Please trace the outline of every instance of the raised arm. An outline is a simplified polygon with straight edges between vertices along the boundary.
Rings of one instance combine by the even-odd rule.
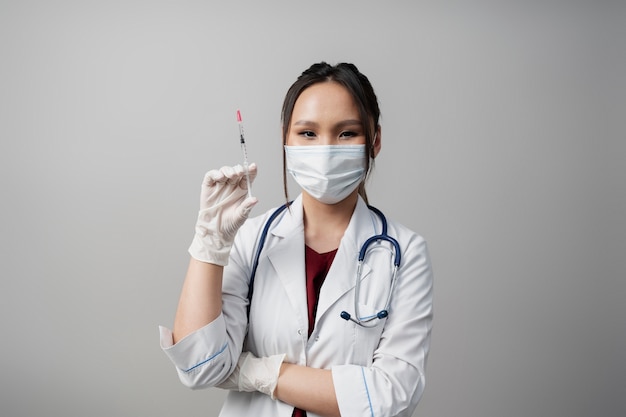
[[[257,201],[254,197],[246,197],[247,186],[243,167],[236,167],[224,167],[219,170],[210,170],[205,176],[201,188],[200,209],[195,229],[195,235],[189,249],[191,258],[180,297],[173,328],[173,341],[176,343],[194,331],[210,323],[220,315],[222,310],[222,285],[223,267],[227,264],[236,232],[245,221],[250,211]],[[253,180],[256,175],[256,165],[252,164],[250,168],[250,175]]]
[[[221,294],[222,286],[223,266],[199,261],[191,257],[179,301],[172,332],[174,344],[189,334],[213,321],[221,314],[222,304],[222,298]]]

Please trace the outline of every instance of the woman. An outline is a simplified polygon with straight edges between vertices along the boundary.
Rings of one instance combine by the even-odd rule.
[[[425,239],[391,220],[386,227],[390,238],[372,242],[359,269],[356,260],[363,244],[372,236],[382,234],[382,218],[368,207],[364,184],[371,164],[382,148],[377,99],[368,79],[352,64],[329,65],[321,62],[308,68],[289,89],[282,110],[286,198],[286,171],[290,172],[303,191],[269,226],[261,247],[261,233],[273,212],[245,221],[257,198],[248,197],[244,170],[240,166],[207,172],[201,190],[201,208],[193,242],[189,249],[191,257],[172,331],[161,327],[161,346],[176,366],[181,382],[193,388],[217,386],[230,390],[220,416],[411,416],[422,394],[432,323],[432,274]],[[249,172],[252,180],[257,175],[254,163]],[[260,251],[258,266],[254,266],[255,253]],[[400,263],[395,276],[392,260]],[[400,250],[392,245],[395,238]]]

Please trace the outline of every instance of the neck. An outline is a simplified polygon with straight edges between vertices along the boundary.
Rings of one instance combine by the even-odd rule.
[[[358,194],[355,190],[355,192],[339,203],[332,205],[321,203],[303,191],[302,199],[304,215],[305,244],[317,252],[322,253],[337,249],[352,216],[358,199]]]

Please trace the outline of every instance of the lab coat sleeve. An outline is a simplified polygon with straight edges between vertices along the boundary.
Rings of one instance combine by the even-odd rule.
[[[237,235],[230,257],[229,264],[224,269],[222,292],[222,313],[213,321],[191,333],[174,345],[171,331],[164,327],[159,327],[161,348],[176,367],[179,378],[183,384],[193,389],[205,388],[217,385],[225,380],[235,367],[241,353],[247,326],[247,316],[246,309],[248,302],[249,262],[245,262],[254,243],[254,235],[250,236],[259,221],[250,221],[252,225],[245,224]]]
[[[405,257],[399,273],[398,279],[391,304],[393,308],[388,317],[377,348],[374,353],[371,366],[361,366],[351,364],[332,366],[333,380],[340,410],[342,416],[411,416],[424,391],[426,362],[429,350],[433,313],[433,281],[430,261],[425,241],[415,234],[403,251]]]
[[[196,389],[214,385],[228,376],[230,367],[228,347],[228,342],[224,342],[221,346],[215,343],[216,339],[214,336],[219,336],[225,333],[225,325],[224,318],[220,315],[217,319],[188,335],[174,345],[171,331],[165,327],[159,326],[161,347],[175,366],[180,380],[185,386]]]

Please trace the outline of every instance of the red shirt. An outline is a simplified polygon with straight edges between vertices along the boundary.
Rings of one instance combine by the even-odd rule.
[[[334,259],[337,249],[326,253],[320,254],[305,245],[306,286],[308,311],[308,335],[310,336],[314,328],[316,312],[320,290]],[[292,417],[306,417],[306,412],[295,407]]]

